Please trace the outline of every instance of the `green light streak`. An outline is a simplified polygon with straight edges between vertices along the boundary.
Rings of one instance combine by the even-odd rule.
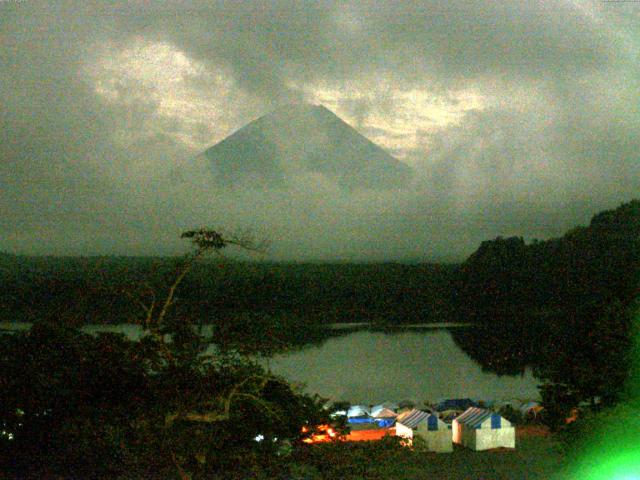
[[[638,308],[633,327],[634,344],[630,377],[627,386],[627,393],[626,400],[611,410],[598,414],[599,422],[593,433],[580,450],[578,459],[570,469],[559,476],[558,479],[607,480],[640,480],[640,310]]]
[[[598,464],[585,466],[576,470],[572,478],[580,478],[586,480],[636,480],[640,479],[640,448],[636,447],[635,450],[614,454],[607,455],[604,460],[602,454],[594,457],[594,462],[588,462]],[[591,452],[594,456],[596,452]]]

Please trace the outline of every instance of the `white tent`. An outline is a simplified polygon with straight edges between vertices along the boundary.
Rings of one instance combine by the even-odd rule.
[[[418,436],[425,440],[428,450],[434,452],[452,452],[453,448],[451,431],[448,426],[434,415],[418,410],[414,410],[401,414],[396,422],[396,435],[412,441],[414,437]]]
[[[379,412],[386,410],[392,412],[394,417],[398,409],[398,405],[392,402],[383,402],[383,403],[375,405],[371,408],[370,412],[371,416],[377,417]],[[389,416],[388,414],[384,416]]]
[[[371,416],[377,418],[393,418],[397,417],[397,414],[392,410],[388,408],[381,406],[376,406],[371,409]]]
[[[453,443],[454,442],[477,451],[501,447],[515,448],[515,430],[511,423],[496,413],[488,410],[472,407],[468,409],[454,420],[453,419],[452,428]]]
[[[539,413],[544,409],[539,402],[531,401],[524,404],[520,407],[520,412],[524,418],[537,418]]]
[[[390,410],[394,411],[394,412],[398,410],[399,407],[397,403],[388,401],[386,401],[379,405]]]
[[[347,417],[351,418],[352,417],[356,417],[369,416],[370,410],[369,412],[369,407],[368,407],[364,405],[353,405],[348,409],[347,413]]]

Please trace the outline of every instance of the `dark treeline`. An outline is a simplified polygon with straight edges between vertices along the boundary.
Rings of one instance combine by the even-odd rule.
[[[593,217],[589,226],[575,228],[560,238],[526,244],[521,237],[501,238],[485,242],[460,266],[454,286],[457,309],[461,316],[478,324],[474,332],[455,332],[454,337],[460,346],[486,368],[502,373],[518,373],[527,365],[534,366],[534,373],[546,383],[541,392],[548,400],[567,406],[587,400],[594,402],[599,397],[604,404],[615,402],[628,375],[632,320],[640,285],[640,201],[635,200],[614,210],[601,212]]]
[[[480,311],[491,311],[508,313],[534,311],[539,314],[549,311],[570,310],[577,306],[595,304],[610,304],[616,300],[626,304],[637,295],[640,270],[640,201],[636,200],[609,211],[602,212],[593,217],[588,227],[577,227],[560,238],[546,241],[535,241],[527,246],[521,237],[500,238],[482,243],[479,249],[466,260],[460,270],[457,295],[464,307],[473,315]]]
[[[377,321],[396,323],[422,321],[441,321],[450,315],[450,288],[455,265],[385,263],[381,264],[307,264],[261,263],[205,260],[194,267],[179,288],[177,305],[182,314],[205,321],[214,321],[220,315],[246,315],[256,318],[260,315],[290,314],[311,317],[317,323]],[[65,318],[71,324],[135,322],[142,314],[137,301],[163,291],[175,271],[177,260],[172,258],[134,257],[29,257],[0,254],[0,278],[3,288],[0,292],[0,321],[38,321],[45,317]]]

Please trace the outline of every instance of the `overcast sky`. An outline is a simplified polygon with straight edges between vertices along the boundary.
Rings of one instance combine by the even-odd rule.
[[[244,2],[0,0],[0,251],[40,254],[147,254],[180,252],[179,232],[195,226],[249,227],[272,242],[271,259],[458,259],[470,254],[481,241],[500,235],[524,235],[526,239],[555,237],[577,224],[586,224],[594,213],[640,196],[640,4],[636,2],[507,0],[335,2],[269,1]],[[400,191],[342,191],[326,179],[302,176],[289,191],[225,193],[191,168],[195,156],[250,121],[289,102],[322,103],[364,135],[416,170],[414,180]]]

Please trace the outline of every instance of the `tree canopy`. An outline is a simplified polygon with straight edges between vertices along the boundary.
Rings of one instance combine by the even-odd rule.
[[[485,366],[503,373],[516,373],[528,365],[534,367],[534,372],[545,384],[540,392],[548,404],[562,398],[567,410],[585,400],[595,404],[596,399],[610,405],[619,397],[629,373],[632,335],[631,331],[634,300],[640,295],[640,200],[634,200],[613,210],[605,211],[594,216],[589,226],[575,228],[560,238],[526,244],[521,237],[501,238],[486,242],[461,266],[456,283],[456,294],[459,314],[472,319],[485,330],[492,343],[490,348],[466,339],[463,332],[456,335],[458,343]]]
[[[216,252],[228,245],[251,248],[256,245],[238,237],[225,237],[213,230],[200,230],[184,234],[194,242],[196,250],[180,262],[164,296],[153,295],[142,298],[144,335],[138,340],[127,339],[122,334],[106,333],[91,335],[55,322],[36,323],[30,330],[0,336],[0,471],[21,478],[58,476],[80,478],[274,478],[287,469],[287,462],[274,462],[275,458],[285,455],[290,447],[314,432],[314,427],[329,421],[323,400],[297,392],[282,378],[273,375],[253,360],[239,352],[216,348],[216,335],[205,335],[188,320],[174,315],[175,290],[198,258],[208,251]]]

